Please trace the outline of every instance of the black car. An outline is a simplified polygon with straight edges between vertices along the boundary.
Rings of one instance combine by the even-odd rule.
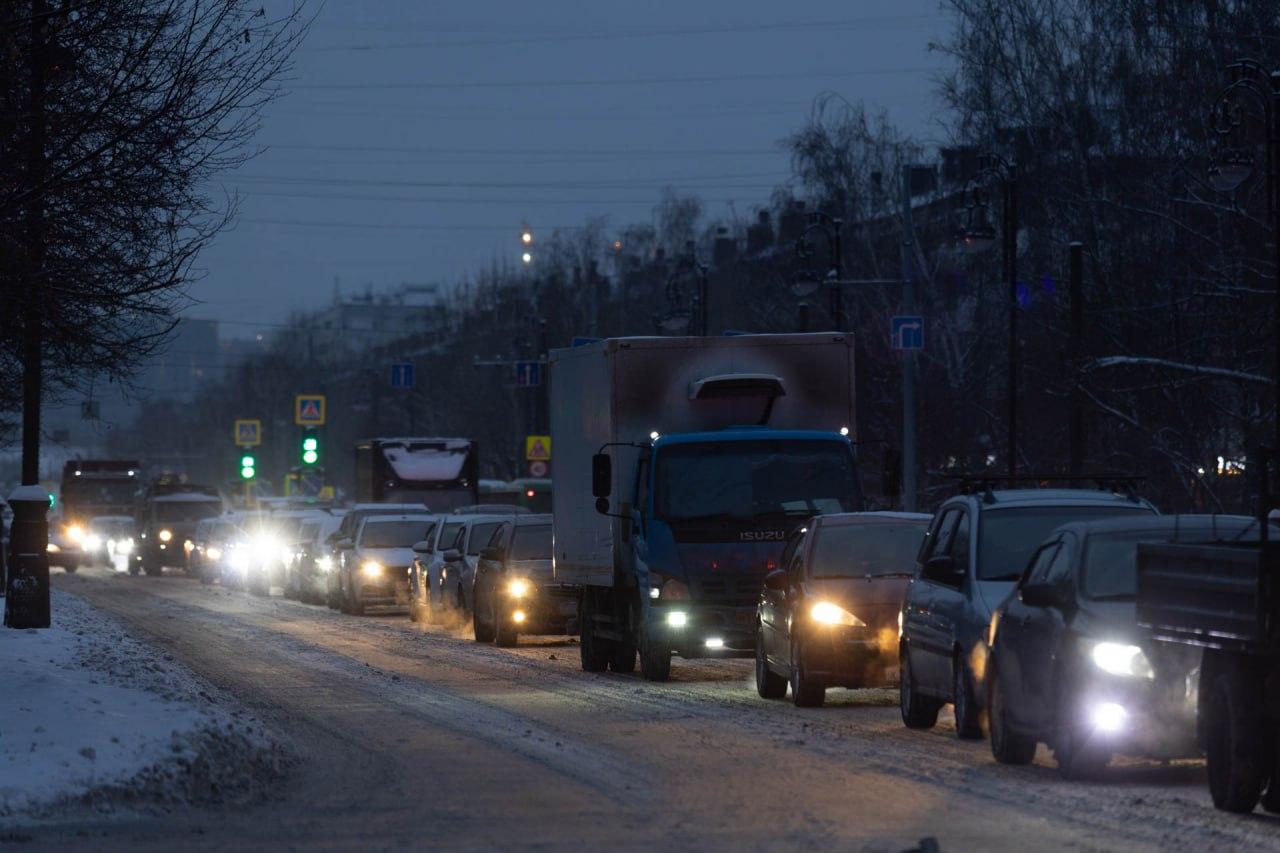
[[[480,553],[475,577],[473,619],[475,638],[478,642],[495,642],[500,646],[516,646],[520,634],[564,634],[575,615],[579,591],[577,587],[555,583],[552,574],[552,532],[550,515],[521,515],[503,523]]]
[[[756,687],[762,698],[783,698],[789,686],[796,706],[821,706],[828,687],[864,687],[888,684],[897,668],[897,618],[907,583],[914,573],[914,561],[931,517],[923,514],[873,512],[824,515],[813,519],[789,540],[779,569],[767,575],[757,611],[756,640]]]
[[[1064,524],[1083,520],[1157,514],[1150,504],[1129,494],[1102,489],[995,489],[977,483],[968,493],[948,499],[937,511],[917,560],[916,575],[907,589],[900,619],[900,710],[905,725],[910,728],[931,728],[945,702],[953,703],[957,735],[962,738],[981,738],[987,630],[992,612],[1009,594],[1031,555],[1050,532]]]
[[[993,613],[990,626],[991,649],[987,682],[992,752],[1000,763],[1025,764],[1032,761],[1038,742],[1049,744],[1064,776],[1079,777],[1099,772],[1116,752],[1160,759],[1194,755],[1198,654],[1193,648],[1152,643],[1138,628],[1136,617],[1136,551],[1139,543],[1175,542],[1204,543],[1257,539],[1258,521],[1244,516],[1170,516],[1120,519],[1069,524],[1054,532],[1036,551],[1011,596]]]

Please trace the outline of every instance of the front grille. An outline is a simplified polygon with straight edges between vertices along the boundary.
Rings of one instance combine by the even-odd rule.
[[[701,603],[741,606],[754,605],[758,600],[763,582],[757,578],[713,578],[695,582],[695,600]]]

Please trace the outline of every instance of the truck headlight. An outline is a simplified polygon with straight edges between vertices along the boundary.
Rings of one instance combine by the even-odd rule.
[[[385,568],[378,562],[370,560],[362,563],[361,570],[364,576],[368,578],[375,578],[381,576]]]
[[[158,534],[159,540],[164,543],[168,543],[173,537],[172,531],[168,529],[161,529]]]
[[[122,553],[127,554],[133,550],[134,544],[133,540],[131,538],[119,539],[115,544],[116,550]]]
[[[1090,655],[1095,665],[1105,672],[1114,675],[1149,679],[1154,678],[1154,671],[1142,649],[1138,646],[1105,641],[1096,643],[1091,650]]]
[[[75,544],[80,544],[84,537],[85,533],[83,528],[78,524],[70,524],[65,529],[65,534],[68,540]]]
[[[810,612],[810,616],[814,622],[824,625],[858,627],[866,627],[866,623],[843,608],[833,603],[825,601],[820,601],[813,606]]]
[[[668,626],[675,628],[682,628],[686,626],[688,621],[688,614],[683,611],[671,611],[666,614],[666,622]]]
[[[85,547],[91,551],[98,551],[102,546],[102,540],[99,536],[90,534],[85,539]]]
[[[332,557],[328,555],[320,556],[316,561],[317,568],[324,572],[330,572],[333,566],[333,561]]]
[[[215,561],[220,560],[222,556],[222,552],[219,548],[210,546],[206,550],[206,557],[211,560]]]
[[[521,579],[512,579],[507,586],[507,591],[510,596],[517,598],[521,598],[529,594],[530,588],[528,581]]]

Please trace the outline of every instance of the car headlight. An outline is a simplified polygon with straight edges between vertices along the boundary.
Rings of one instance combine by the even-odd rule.
[[[134,544],[133,540],[127,538],[116,541],[115,546],[118,551],[126,554],[132,551]]]
[[[328,555],[320,556],[316,561],[316,567],[323,572],[331,571],[333,567],[333,561],[332,557]]]
[[[83,540],[85,533],[83,528],[77,524],[70,524],[65,529],[65,534],[68,540],[78,545]]]
[[[668,626],[675,628],[681,628],[686,626],[688,621],[688,614],[683,611],[671,611],[666,614],[666,621]]]
[[[49,553],[59,553],[62,549],[55,543],[49,542],[46,547],[46,551]]]
[[[384,572],[384,567],[378,562],[370,560],[363,563],[361,567],[362,574],[367,577],[372,578],[380,576]]]
[[[514,579],[509,582],[507,588],[508,594],[513,597],[520,598],[526,596],[530,591],[530,586],[527,580],[521,579]]]
[[[843,608],[833,603],[825,601],[821,601],[813,605],[810,611],[810,616],[813,621],[820,624],[834,626],[866,627],[866,623]]]
[[[90,535],[85,538],[85,544],[86,548],[92,551],[98,551],[102,546],[102,539],[98,536],[94,535]]]
[[[1090,655],[1095,665],[1103,671],[1113,675],[1143,678],[1154,678],[1154,671],[1143,650],[1139,646],[1105,641],[1096,643],[1091,650]]]
[[[158,532],[158,537],[161,542],[168,543],[173,537],[172,531],[167,529],[163,529]]]
[[[221,549],[211,546],[206,549],[206,557],[210,560],[216,561],[221,559],[222,555]]]

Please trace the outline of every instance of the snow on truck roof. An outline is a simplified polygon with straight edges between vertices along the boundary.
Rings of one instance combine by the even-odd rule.
[[[187,493],[180,493],[159,495],[150,498],[150,502],[159,503],[215,502],[222,503],[222,497],[205,493],[189,492]]]
[[[430,446],[423,440],[405,439],[403,444],[388,444],[385,439],[380,449],[399,479],[409,481],[444,481],[455,480],[460,477],[472,446],[468,440],[431,440]]]

